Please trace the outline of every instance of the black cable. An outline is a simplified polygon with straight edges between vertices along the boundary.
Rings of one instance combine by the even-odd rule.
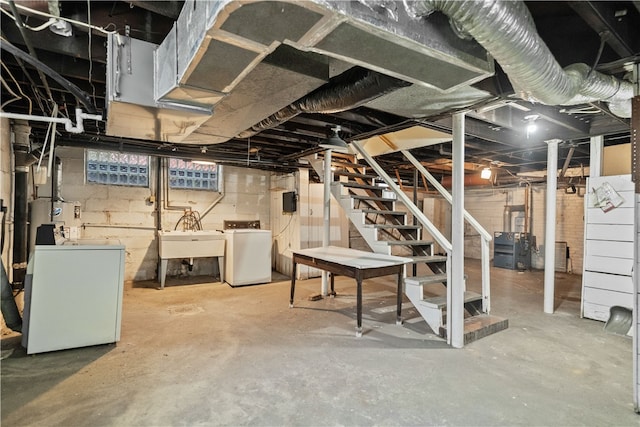
[[[588,79],[595,69],[599,62],[605,45],[605,41],[603,37],[601,37],[600,42],[599,50],[598,51],[594,62],[587,75],[585,79]]]
[[[66,89],[82,104],[83,104],[89,114],[94,114],[97,112],[96,108],[93,104],[89,95],[77,86],[63,77],[58,73],[45,64],[13,45],[4,39],[0,39],[0,48],[9,52],[17,58],[19,58],[45,73]]]

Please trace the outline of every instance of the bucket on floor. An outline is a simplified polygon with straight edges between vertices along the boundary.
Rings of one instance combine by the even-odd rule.
[[[627,335],[632,325],[633,315],[631,309],[625,307],[619,306],[612,306],[610,309],[610,314],[609,318],[604,327],[605,332],[621,335]]]

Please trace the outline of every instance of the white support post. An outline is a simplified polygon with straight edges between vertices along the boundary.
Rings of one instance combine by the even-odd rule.
[[[558,145],[560,140],[555,139],[546,141],[548,145],[547,166],[547,182],[546,205],[545,237],[544,276],[544,312],[551,314],[554,312],[555,264],[556,212],[557,181]]]
[[[482,238],[481,241],[481,266],[483,298],[482,303],[483,313],[489,314],[491,309],[490,304],[490,241],[486,239]]]
[[[451,318],[451,326],[448,332],[450,343],[454,348],[462,348],[464,344],[464,246],[464,188],[465,136],[465,113],[455,113],[453,117],[452,178],[452,233],[451,280],[448,284],[450,295],[448,314]]]
[[[604,148],[604,136],[600,135],[601,136],[595,136],[590,138],[590,156],[589,177],[597,177],[601,176],[602,172],[603,146]]]
[[[330,245],[331,227],[331,211],[330,213],[331,195],[330,189],[332,178],[332,172],[331,168],[332,158],[332,149],[327,149],[324,153],[324,179],[323,214],[323,247],[326,247]],[[326,270],[322,272],[321,291],[321,296],[328,296],[328,290],[329,274]]]

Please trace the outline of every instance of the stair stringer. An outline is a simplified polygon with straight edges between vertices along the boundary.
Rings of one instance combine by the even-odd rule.
[[[343,188],[340,182],[333,182],[331,185],[331,193],[335,199],[339,204],[351,222],[356,228],[372,251],[376,253],[391,255],[391,247],[383,241],[377,240],[377,230],[374,228],[366,226],[365,213],[358,209],[354,209],[352,205],[352,199],[341,192]]]
[[[429,307],[421,303],[423,299],[423,285],[413,284],[405,278],[404,285],[404,290],[405,294],[413,305],[436,335],[440,335],[440,329],[443,325],[443,312],[441,308]]]

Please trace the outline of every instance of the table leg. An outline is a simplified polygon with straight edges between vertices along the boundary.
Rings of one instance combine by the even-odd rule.
[[[359,271],[356,275],[357,287],[357,318],[356,337],[362,337],[362,277]]]
[[[167,269],[168,263],[168,259],[161,259],[160,266],[159,276],[160,282],[160,289],[164,289]]]
[[[402,325],[403,323],[402,315],[401,313],[402,309],[403,291],[403,276],[402,271],[398,271],[398,278],[397,301],[397,314],[396,325]]]
[[[332,297],[335,297],[336,295],[334,284],[334,274],[332,273],[330,273],[330,288],[331,290],[329,295]]]
[[[297,264],[294,257],[292,268],[291,284],[290,293],[290,302],[289,307],[291,308],[293,307],[293,303],[295,290],[295,286],[296,274]]]

